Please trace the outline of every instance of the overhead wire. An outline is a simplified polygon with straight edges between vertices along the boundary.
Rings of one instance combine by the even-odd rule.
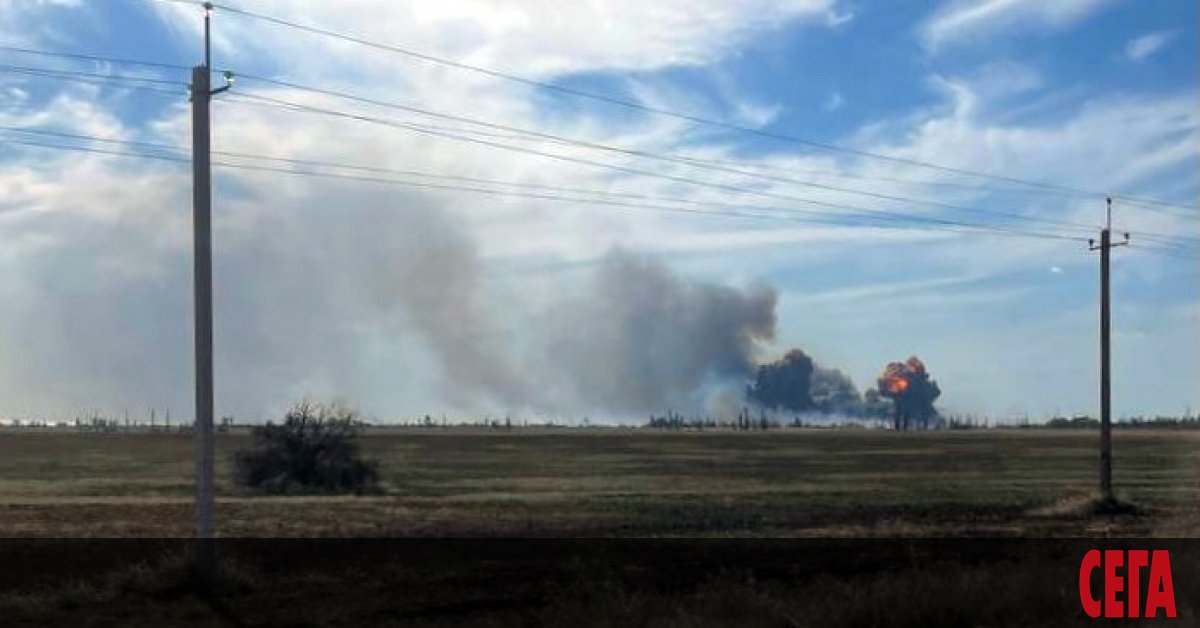
[[[768,220],[823,224],[836,227],[851,228],[870,227],[889,230],[910,230],[918,228],[912,225],[872,223],[867,224],[836,222],[845,215],[821,214],[814,216],[797,216],[790,213],[779,214],[721,211],[708,211],[670,206],[627,203],[613,200],[476,187],[411,181],[282,168],[214,161],[214,167],[238,170],[255,171],[393,185],[417,188],[519,197],[553,201],[609,206],[636,210],[641,209],[670,212]],[[151,159],[182,164],[190,163],[191,159],[180,155],[126,151],[116,151],[84,146],[72,146],[6,138],[0,143],[51,149],[73,151],[113,156]],[[1016,230],[999,230],[983,229],[995,235],[1020,237],[1079,240],[1079,238],[1065,238],[1049,234]],[[935,230],[963,233],[977,233],[979,228],[968,225],[952,225]]]
[[[317,107],[270,97],[240,94],[229,97],[231,101],[255,100],[289,109],[382,125],[428,135],[467,142],[584,165],[602,168],[624,173],[661,179],[705,188],[777,199],[878,216],[892,216],[897,219],[912,220],[936,224],[965,226],[970,228],[1004,230],[1004,227],[962,222],[928,216],[872,209],[802,197],[781,194],[750,187],[723,184],[677,176],[665,173],[630,167],[501,143],[431,129],[408,123]],[[1065,239],[1082,240],[1077,237],[1058,235]]]
[[[277,173],[302,177],[306,176],[402,186],[416,188],[506,196],[630,209],[705,215],[723,217],[821,224],[833,227],[871,227],[888,230],[912,230],[912,226],[889,224],[858,224],[838,222],[830,215],[827,219],[789,215],[775,215],[722,211],[718,212],[659,205],[636,204],[604,199],[565,196],[455,185],[441,184],[298,170],[214,161],[213,166],[219,168]],[[182,164],[191,163],[189,158],[162,154],[117,151],[77,146],[68,146],[21,140],[4,139],[0,145],[7,144],[125,157],[151,159]],[[1019,236],[1024,235],[1016,232],[1002,232],[994,235],[1009,236]],[[1028,234],[1036,238],[1040,234]]]
[[[889,155],[827,143],[709,118],[687,114],[601,94],[585,91],[549,82],[452,60],[421,52],[297,22],[221,3],[213,3],[215,8],[237,15],[318,35],[337,39],[499,79],[512,81],[569,95],[654,114],[667,116],[697,124],[724,129],[821,149],[967,176],[989,179],[1018,185],[1098,196],[1102,193],[1056,184],[943,165],[920,160]],[[1158,205],[1172,205],[1163,201],[1122,194],[1125,200]],[[186,0],[155,0],[183,4],[187,4]],[[1196,209],[1196,206],[1182,206],[1188,209]]]
[[[90,79],[124,81],[138,84],[132,87],[173,94],[177,92],[157,89],[140,83],[150,83],[156,85],[187,85],[183,82],[146,77],[86,73],[63,70],[14,66],[0,66],[0,71],[9,71],[53,78],[86,80]],[[1081,223],[1072,223],[1065,221],[1057,221],[1018,214],[1009,214],[974,208],[968,208],[889,195],[884,195],[858,190],[816,185],[816,187],[838,192],[857,193],[903,202],[912,202],[982,213],[1000,215],[1010,218],[1071,226],[1088,226]],[[636,156],[647,156],[688,163],[704,161],[689,157],[663,155],[593,144],[503,125],[494,126],[516,133],[506,137],[513,139],[523,134],[532,136],[545,135],[547,139],[570,145],[582,145],[586,147],[598,147],[623,151]],[[106,58],[101,56],[64,53],[50,53],[10,47],[0,47],[0,49],[105,62],[128,63],[181,70],[185,66],[121,59]],[[855,212],[879,215],[891,213],[823,202],[812,199],[783,197],[798,202],[848,209]],[[323,110],[306,105],[258,96],[259,99],[270,100],[287,108],[334,114],[333,110]],[[417,108],[410,108],[416,113],[479,125],[481,121],[459,116],[451,116]],[[446,133],[444,128],[419,128],[415,125],[404,125],[410,130],[439,133],[452,139],[475,141],[469,138],[453,137],[453,133]],[[252,80],[261,80],[296,89],[314,89],[306,86],[260,77],[252,77]],[[948,225],[957,224],[953,221],[945,221],[925,216],[902,216],[902,218]],[[976,229],[996,227],[967,223],[956,223],[969,228]],[[734,169],[720,169],[736,175],[752,175],[752,173]],[[729,191],[762,194],[762,191],[742,188],[736,188]],[[449,129],[456,133],[479,133],[479,130]],[[807,184],[793,179],[772,178],[781,182]],[[535,153],[560,159],[568,157],[538,151]],[[370,99],[361,99],[372,104],[396,105]],[[355,99],[354,95],[330,92],[330,94]],[[637,172],[651,176],[671,176],[659,173]],[[1130,232],[1171,238],[1165,234],[1151,234],[1147,232]],[[623,168],[610,164],[594,163],[603,167]],[[351,118],[365,121],[366,117],[350,114]],[[493,123],[481,122],[485,127]],[[702,184],[703,182],[689,181],[693,184]]]
[[[506,187],[530,188],[558,192],[619,197],[630,199],[658,201],[734,209],[747,209],[774,214],[754,214],[754,217],[780,217],[797,213],[809,214],[819,222],[844,226],[867,224],[835,222],[848,216],[844,215],[774,207],[716,202],[589,189],[570,188],[532,184],[404,170],[395,170],[328,162],[283,158],[225,151],[214,151],[215,154],[231,157],[275,161],[298,165],[381,172],[435,179],[463,181]],[[151,155],[114,151],[86,150],[103,154],[127,156],[145,156],[179,162],[189,162],[187,157],[179,154],[161,155],[163,151],[173,153],[180,149],[168,145],[88,136],[58,132],[0,127],[0,130],[35,134],[58,138],[83,140],[131,146],[136,148],[157,151]],[[407,184],[407,182],[369,177],[342,176],[331,173],[304,171],[287,171],[294,174],[307,174],[365,181]],[[217,165],[227,167],[282,172],[280,169],[217,161]],[[82,147],[51,145],[23,140],[7,140],[11,143],[52,148],[62,148],[68,150],[83,149]],[[577,200],[588,202],[595,199],[585,198]],[[1044,234],[1029,234],[1040,238]],[[750,217],[746,214],[735,214],[744,217]]]
[[[1,51],[110,63],[118,63],[179,70],[190,69],[185,65],[75,53],[56,52],[9,46],[0,46]],[[842,178],[874,180],[921,185],[955,187],[987,193],[1025,193],[1033,190],[983,188],[946,181],[929,181],[894,177],[837,172],[810,171],[802,171],[812,175]],[[1113,196],[1147,211],[1156,211],[1168,215],[1200,221],[1200,213],[1192,211],[1183,214],[1153,207],[1170,207],[1194,210],[1193,206],[1122,194],[1114,194]],[[245,78],[273,83],[283,86],[343,97],[381,106],[391,106],[397,104],[359,97],[353,95],[250,74],[239,74]],[[1050,193],[1092,197],[1104,197],[1106,193],[1050,184],[1039,183],[1033,186]],[[735,162],[675,155],[673,157],[683,162],[713,166],[727,165]],[[780,171],[767,164],[755,163],[742,164],[746,167]],[[873,194],[868,191],[849,188],[838,190],[848,193]],[[933,203],[922,199],[904,198],[903,202],[927,204]],[[794,180],[790,181],[802,185],[814,183]],[[179,0],[177,4],[195,4],[184,0]],[[748,176],[756,176],[752,172],[743,172]],[[512,129],[517,132],[524,133],[523,129]],[[572,141],[564,138],[558,138],[559,141]],[[221,7],[231,11],[231,7]]]
[[[737,168],[732,168],[671,154],[614,146],[598,142],[568,138],[560,135],[482,120],[466,116],[442,113],[419,107],[375,99],[333,90],[251,75],[242,75],[242,78],[297,90],[342,98],[376,106],[391,108],[439,119],[481,126],[486,128],[510,132],[583,148],[682,165],[742,177],[806,187],[834,193],[859,195],[880,200],[924,205],[965,213],[996,216],[1008,219],[1029,220],[1063,226],[1092,228],[1096,225],[1046,218],[1034,217],[1014,212],[983,209],[843,187],[829,185],[787,177],[768,175]]]

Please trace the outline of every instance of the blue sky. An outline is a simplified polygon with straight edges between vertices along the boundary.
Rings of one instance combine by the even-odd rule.
[[[229,1],[237,7],[563,86],[857,151],[829,151],[572,97],[223,13],[215,15],[215,66],[632,150],[714,160],[760,177],[524,140],[514,142],[568,158],[556,159],[223,99],[214,105],[214,146],[230,151],[715,203],[835,212],[838,205],[1087,239],[1102,219],[1103,196],[1058,194],[865,156],[870,153],[1117,195],[1116,228],[1134,232],[1133,246],[1116,251],[1114,273],[1115,406],[1121,415],[1200,409],[1200,326],[1197,289],[1198,8],[1188,0],[1002,0],[872,3],[833,0],[564,3],[548,2]],[[217,169],[218,407],[223,414],[266,416],[299,397],[344,398],[375,417],[399,417],[434,412],[628,417],[578,393],[583,383],[542,369],[550,342],[533,322],[589,299],[593,274],[617,248],[655,259],[695,286],[723,286],[742,296],[765,284],[777,291],[775,335],[755,341],[756,357],[767,360],[796,345],[866,388],[886,362],[919,354],[942,384],[944,411],[1008,417],[1096,412],[1096,259],[1084,242],[1003,236],[993,232],[827,225],[599,207]],[[10,140],[52,141],[1,131],[0,236],[12,244],[1,254],[0,367],[0,417],[171,407],[180,416],[190,407],[190,183],[185,165],[15,145]],[[174,95],[0,72],[0,125],[188,147],[186,73],[4,52],[0,65],[178,80]],[[47,0],[39,2],[0,1],[0,45],[190,65],[200,60],[198,8],[168,2]],[[244,80],[231,91],[413,123],[434,123],[429,118]],[[691,408],[711,401],[711,377],[665,392],[665,402]],[[657,178],[583,165],[580,159],[666,175]],[[754,186],[758,195],[733,194],[713,186]],[[1154,198],[1173,205],[1127,203],[1122,196]],[[1162,235],[1184,238],[1164,253]]]

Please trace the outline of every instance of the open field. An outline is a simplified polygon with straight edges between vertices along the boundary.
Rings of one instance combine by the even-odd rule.
[[[577,626],[784,627],[1093,626],[1081,612],[1076,586],[1080,557],[1099,543],[1171,548],[1179,625],[1194,625],[1200,605],[1200,548],[1193,539],[1029,539],[1034,536],[1196,536],[1200,432],[1122,429],[1114,434],[1119,494],[1143,508],[1139,516],[1097,517],[1088,510],[1096,479],[1096,434],[1089,430],[996,430],[898,433],[866,430],[784,430],[766,433],[621,430],[478,431],[434,430],[368,430],[364,448],[381,461],[386,493],[367,497],[255,497],[228,484],[232,453],[249,438],[245,433],[220,434],[218,531],[231,536],[593,536],[652,536],[656,539],[231,539],[218,542],[220,578],[203,586],[190,576],[190,542],[68,539],[0,541],[0,613],[7,625],[188,626]],[[0,536],[189,536],[192,440],[181,434],[98,434],[7,430],[0,433]]]
[[[1200,432],[1167,430],[1118,430],[1115,435],[1115,474],[1119,495],[1145,509],[1140,517],[1093,517],[1086,511],[1096,483],[1096,434],[1089,430],[993,430],[896,433],[872,430],[781,430],[765,433],[598,430],[496,431],[379,429],[364,433],[364,449],[380,461],[386,494],[366,497],[262,497],[246,493],[229,484],[233,452],[249,439],[246,433],[220,434],[218,531],[225,536],[988,536],[1195,535],[1200,529]],[[191,531],[192,440],[186,434],[105,434],[26,430],[0,431],[0,536],[188,536]]]

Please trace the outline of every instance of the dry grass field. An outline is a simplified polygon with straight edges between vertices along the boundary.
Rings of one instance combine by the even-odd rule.
[[[1076,585],[1080,556],[1099,542],[1145,544],[1146,540],[1040,539],[1030,537],[1195,536],[1199,528],[1200,432],[1120,429],[1115,433],[1116,475],[1121,497],[1140,506],[1138,515],[1096,516],[1088,509],[1096,481],[1096,433],[1070,430],[1004,430],[895,433],[869,430],[782,430],[765,433],[588,430],[501,431],[373,429],[363,434],[365,450],[380,461],[385,493],[362,497],[252,495],[229,484],[232,454],[249,439],[246,433],[220,434],[219,533],[226,537],[419,537],[415,539],[220,540],[218,580],[202,586],[192,576],[187,540],[0,540],[0,624],[35,626],[563,626],[794,627],[1070,626],[1095,624],[1081,613]],[[0,433],[0,535],[56,537],[186,537],[191,533],[191,439],[183,434],[96,434],[7,430]],[[1194,625],[1200,603],[1200,547],[1188,540],[1156,539],[1148,543],[1172,548],[1180,625]],[[508,537],[656,537],[652,539],[509,539]],[[430,537],[502,537],[506,540],[434,539]]]
[[[769,433],[703,432],[595,429],[506,431],[373,429],[362,435],[366,452],[380,461],[385,494],[360,497],[293,496],[267,497],[247,493],[229,483],[233,453],[249,439],[243,432],[220,434],[218,528],[222,536],[542,536],[1074,536],[1117,535],[1194,536],[1199,529],[1200,432],[1167,430],[1118,430],[1115,435],[1115,474],[1119,495],[1144,509],[1141,517],[1092,517],[1087,510],[1096,482],[1096,433],[1073,430],[993,430],[896,433],[872,430],[777,430]],[[0,536],[188,536],[191,530],[192,441],[186,434],[140,433],[93,434],[60,431],[0,430]]]

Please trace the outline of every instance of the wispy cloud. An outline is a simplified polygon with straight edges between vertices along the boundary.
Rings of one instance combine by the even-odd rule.
[[[722,0],[617,0],[606,2],[560,2],[556,0],[532,0],[525,2],[496,2],[492,0],[397,2],[390,0],[361,0],[351,3],[292,3],[267,13],[285,13],[295,21],[379,41],[406,42],[406,46],[477,65],[499,67],[522,74],[544,77],[588,71],[647,71],[668,67],[708,65],[734,52],[764,32],[803,22],[832,28],[840,22],[830,16],[841,16],[836,0],[749,0],[733,3]],[[306,48],[312,41],[261,29],[258,25],[225,20],[219,30],[227,47],[236,41],[242,54],[259,53],[273,57],[305,58],[305,66],[335,66],[346,59],[344,52],[329,59],[312,59]],[[161,6],[162,15],[183,28],[196,29],[195,8],[186,4]]]
[[[1113,0],[1000,0],[960,1],[949,2],[920,27],[921,38],[927,49],[932,51],[947,45],[971,40],[976,41],[1006,31],[1031,28],[1062,28],[1073,24],[1109,4]]]
[[[834,91],[828,97],[824,105],[824,109],[828,112],[833,112],[838,110],[844,105],[844,99],[842,95],[839,91]]]
[[[1174,31],[1157,31],[1130,40],[1125,47],[1125,56],[1132,61],[1142,61],[1156,54],[1169,44],[1175,35]]]
[[[768,125],[776,119],[782,110],[782,107],[778,105],[764,105],[748,102],[737,103],[734,113],[736,120],[741,124],[755,128],[760,128]]]
[[[826,15],[826,22],[830,27],[837,28],[849,23],[855,19],[856,13],[849,10],[844,10],[840,12],[834,9],[830,9]]]

